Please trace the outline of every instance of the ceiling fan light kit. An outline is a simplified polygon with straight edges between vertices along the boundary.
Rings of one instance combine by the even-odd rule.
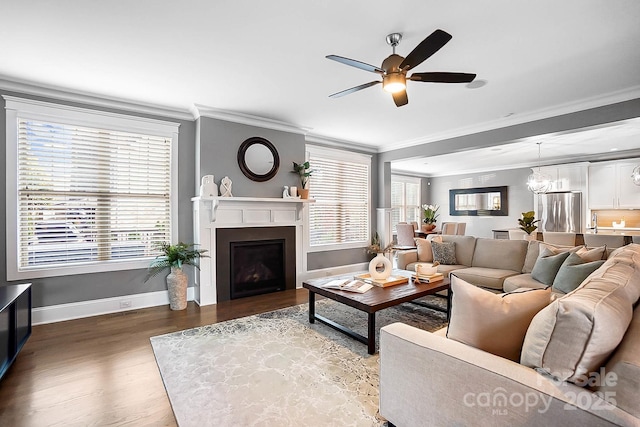
[[[395,54],[396,47],[402,39],[402,33],[392,33],[386,36],[387,43],[392,47],[393,53],[383,61],[381,67],[378,67],[355,60],[335,55],[328,55],[326,58],[354,67],[381,75],[382,81],[373,81],[329,95],[333,98],[344,96],[363,89],[382,83],[383,90],[391,94],[397,107],[408,104],[408,98],[406,92],[406,83],[407,79],[414,81],[438,83],[471,83],[477,75],[469,73],[439,72],[414,73],[407,78],[407,72],[427,59],[443,47],[453,37],[442,30],[438,29],[428,36],[405,57]]]

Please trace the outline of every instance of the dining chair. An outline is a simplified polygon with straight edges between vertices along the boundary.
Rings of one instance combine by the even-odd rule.
[[[412,248],[416,247],[415,238],[415,234],[414,229],[412,224],[402,223],[398,223],[396,226],[396,248]]]
[[[606,245],[607,248],[616,248],[621,247],[625,245],[625,236],[621,235],[613,235],[591,234],[583,234],[585,245],[588,247],[597,247],[601,246]]]
[[[508,232],[509,236],[509,240],[523,240],[524,238],[527,234],[525,231],[517,229],[509,229]]]
[[[576,233],[562,232],[543,232],[543,241],[549,243],[558,245],[571,246],[575,246],[576,237]]]
[[[451,235],[456,234],[456,222],[443,222],[442,225],[441,230],[441,234],[446,235]]]
[[[456,227],[455,234],[458,235],[465,235],[466,227],[466,222],[458,222],[457,224],[456,222]]]

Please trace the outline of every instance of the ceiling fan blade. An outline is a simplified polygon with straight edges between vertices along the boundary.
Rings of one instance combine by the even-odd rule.
[[[417,46],[406,57],[400,65],[400,68],[408,70],[418,65],[431,56],[444,46],[452,37],[451,35],[442,30],[438,29],[428,36]]]
[[[329,55],[325,58],[332,60],[351,66],[367,71],[382,74],[384,74],[384,70],[378,67],[355,60],[335,55]]]
[[[408,97],[405,89],[404,91],[397,92],[392,94],[395,103],[397,107],[400,107],[404,105],[408,104]]]
[[[348,89],[329,95],[329,97],[335,98],[344,96],[375,85],[381,83],[380,81],[374,81],[367,83]]]
[[[413,73],[409,78],[410,80],[415,81],[427,82],[450,83],[468,83],[474,80],[477,74],[467,73],[445,72],[425,72],[423,73]]]

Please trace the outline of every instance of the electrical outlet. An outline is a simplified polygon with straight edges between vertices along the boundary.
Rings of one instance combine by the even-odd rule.
[[[120,308],[122,309],[127,308],[131,308],[132,306],[132,301],[130,300],[121,300],[120,303]]]

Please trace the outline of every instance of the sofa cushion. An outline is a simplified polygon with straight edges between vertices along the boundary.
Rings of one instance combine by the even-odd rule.
[[[601,246],[599,247],[591,248],[583,247],[579,249],[576,253],[578,255],[586,262],[590,262],[600,260],[606,260],[606,246]]]
[[[434,241],[438,242],[442,242],[441,236],[435,236],[434,238],[430,239],[417,238],[416,241],[418,260],[418,262],[433,262],[433,254],[431,242]]]
[[[479,288],[453,275],[451,279],[452,303],[450,320],[447,331],[447,337],[485,351],[518,362],[524,338],[530,322],[537,312],[550,303],[550,290],[533,290],[499,295]]]
[[[492,268],[515,271],[516,273],[521,271],[523,267],[529,242],[524,240],[511,240],[497,239],[477,238],[471,267],[481,267]]]
[[[589,374],[598,370],[621,341],[632,319],[632,307],[637,301],[640,294],[640,245],[632,244],[614,251],[609,259],[574,291],[554,301],[535,316],[526,334],[520,363],[565,381],[573,382],[580,385]]]
[[[504,279],[503,286],[503,292],[511,292],[516,290],[520,288],[526,288],[543,289],[548,287],[547,285],[543,284],[532,278],[530,273],[528,274],[522,274],[508,277]]]
[[[543,248],[532,270],[531,275],[532,278],[546,285],[551,286],[558,271],[566,258],[569,256],[569,252],[554,253],[553,251],[547,248]]]
[[[634,311],[632,320],[624,336],[622,341],[606,364],[603,371],[604,375],[600,375],[595,388],[605,399],[634,416],[640,419],[640,405],[638,405],[638,392],[640,388],[640,304]],[[615,377],[610,374],[615,373]]]
[[[539,256],[540,251],[544,248],[548,248],[555,253],[565,252],[567,251],[574,252],[579,250],[585,246],[569,246],[555,245],[535,240],[529,242],[525,259],[525,262],[521,273],[531,273],[534,266]]]
[[[519,271],[509,270],[495,268],[473,267],[456,270],[455,275],[460,278],[474,285],[501,291],[503,290],[503,283],[506,278],[515,275],[519,275]]]
[[[433,256],[433,261],[445,265],[454,265],[458,264],[456,259],[455,242],[432,242]]]
[[[587,262],[580,256],[578,252],[569,254],[562,264],[555,277],[553,283],[553,290],[566,294],[574,290],[592,273],[599,267],[604,264],[603,260]],[[600,255],[601,257],[604,247]]]
[[[452,235],[442,235],[442,242],[455,242],[456,258],[458,263],[466,266],[471,266],[475,250],[476,238],[472,236]]]

